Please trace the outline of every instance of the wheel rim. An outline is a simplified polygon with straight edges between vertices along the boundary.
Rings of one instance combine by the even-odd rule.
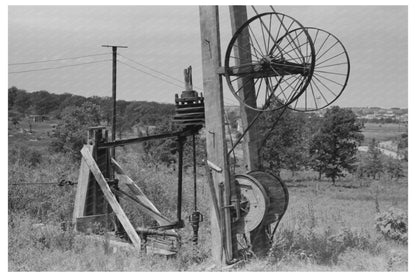
[[[327,31],[317,28],[309,27],[305,27],[313,41],[314,46],[316,50],[316,54],[314,73],[308,87],[305,90],[288,108],[293,110],[306,112],[309,111],[314,111],[325,108],[337,100],[344,90],[348,82],[350,70],[350,63],[348,54],[344,46],[339,39]]]
[[[225,71],[225,77],[230,90],[239,101],[251,109],[259,111],[279,109],[292,103],[298,98],[307,87],[312,78],[315,64],[315,49],[311,37],[303,26],[297,21],[291,17],[280,13],[270,12],[252,17],[239,28],[233,36],[227,48],[224,65]],[[250,96],[244,96],[242,92],[243,87],[252,92]],[[248,44],[242,46],[241,39],[248,37]],[[278,106],[270,105],[271,101],[279,101],[282,105]]]

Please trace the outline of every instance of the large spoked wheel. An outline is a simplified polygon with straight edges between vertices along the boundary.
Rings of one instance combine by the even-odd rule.
[[[312,39],[304,27],[297,21],[291,17],[280,13],[268,12],[253,17],[246,22],[236,31],[229,44],[226,52],[224,66],[224,74],[230,90],[239,101],[248,107],[258,111],[275,110],[291,104],[303,93],[308,86],[312,78],[315,64],[315,50]],[[270,105],[275,101],[279,101],[281,105]]]
[[[310,83],[301,96],[298,97],[288,108],[298,111],[314,111],[325,108],[339,98],[346,86],[349,78],[350,68],[350,63],[347,51],[338,38],[328,32],[318,28],[306,27],[306,29],[313,41],[316,52],[316,56],[314,72]]]

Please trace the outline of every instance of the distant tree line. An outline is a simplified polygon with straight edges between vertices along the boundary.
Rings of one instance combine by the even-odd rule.
[[[24,90],[14,87],[8,88],[8,109],[13,112],[25,115],[29,114],[46,115],[52,118],[61,119],[65,109],[69,107],[79,107],[87,101],[100,107],[100,121],[110,122],[112,113],[112,101],[111,97],[101,97],[95,96],[89,97],[85,97],[69,93],[57,94],[50,93],[44,90],[32,92],[30,93]],[[119,125],[122,130],[129,128],[138,123],[142,123],[145,125],[153,125],[173,115],[174,111],[174,105],[143,101],[133,101],[117,100],[117,121],[124,123]]]

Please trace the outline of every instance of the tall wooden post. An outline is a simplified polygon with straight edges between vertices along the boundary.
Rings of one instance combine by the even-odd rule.
[[[258,150],[259,144],[258,137],[258,131],[254,123],[247,132],[242,142],[244,158],[244,164],[247,171],[257,170],[261,168],[261,164]],[[250,47],[250,35],[248,29],[245,29],[240,35],[236,42],[234,50],[235,61],[236,65],[243,64],[250,64],[252,61]],[[249,236],[253,252],[258,256],[262,256],[266,254],[270,246],[265,226],[260,226],[252,231]],[[243,88],[239,91],[245,99],[245,103],[253,107],[256,107],[255,90],[254,80],[250,77],[243,77],[238,80],[238,86]],[[230,13],[232,33],[235,33],[247,20],[247,11],[246,6],[229,6]],[[243,128],[246,129],[253,120],[257,114],[257,112],[240,103],[240,112]]]
[[[216,219],[214,206],[211,207],[211,222],[212,252],[214,259],[218,265],[223,264],[225,260],[230,261],[233,257],[236,241],[235,236],[231,229],[231,218],[230,209],[225,207],[230,206],[231,192],[234,191],[234,183],[230,181],[230,174],[227,154],[226,137],[224,121],[224,115],[223,92],[221,76],[217,73],[221,64],[219,18],[217,6],[199,6],[200,17],[201,39],[203,74],[203,81],[205,101],[206,141],[207,149],[207,159],[222,169],[222,172],[213,172],[213,177],[217,198],[224,203],[224,207],[220,207],[223,214],[223,223],[225,228],[224,241],[224,246],[227,256],[223,256],[222,244],[220,232],[220,226],[218,226]],[[218,192],[223,190],[224,194]]]
[[[244,165],[247,171],[255,170],[260,168],[260,162],[258,152],[258,133],[254,124],[246,134],[242,142],[244,158]],[[240,35],[236,42],[234,50],[235,61],[236,65],[243,64],[250,64],[252,61],[250,47],[250,35],[247,28]],[[239,91],[246,100],[245,102],[252,107],[256,107],[255,88],[253,78],[248,76],[240,78],[237,82],[239,87],[245,86]],[[246,6],[230,6],[229,8],[230,12],[231,26],[233,35],[247,20],[247,11]],[[243,127],[245,130],[255,117],[257,112],[240,103],[240,113]]]
[[[120,48],[127,48],[127,46],[106,45],[102,45],[102,47],[111,47],[112,49],[112,99],[113,105],[112,120],[112,129],[111,135],[112,141],[116,141],[116,113],[117,115],[116,108],[116,103],[117,99],[116,95],[117,81],[117,49]],[[115,148],[114,146],[111,150],[111,157],[115,158]],[[111,175],[113,175],[113,172],[110,172]]]

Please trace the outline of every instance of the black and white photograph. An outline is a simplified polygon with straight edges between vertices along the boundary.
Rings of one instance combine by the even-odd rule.
[[[410,6],[400,1],[381,5],[294,5],[290,2],[210,4],[142,3],[65,3],[72,5],[7,4],[7,13],[7,114],[8,140],[2,144],[7,151],[7,224],[7,272],[285,272],[410,272],[409,257],[409,110],[409,30]]]

